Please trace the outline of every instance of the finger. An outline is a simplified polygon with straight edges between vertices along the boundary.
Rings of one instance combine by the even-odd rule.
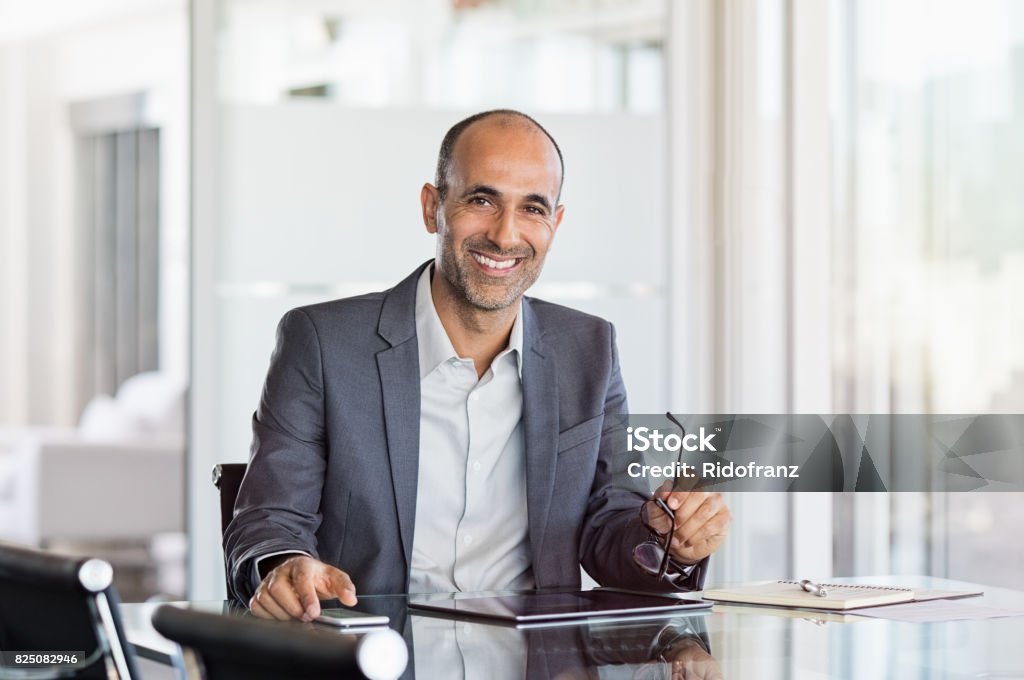
[[[294,591],[297,602],[302,611],[301,618],[307,621],[311,621],[321,615],[321,608],[315,584],[315,575],[311,565],[315,563],[310,560],[297,560],[291,567],[291,586]]]
[[[261,586],[257,591],[255,597],[258,603],[271,618],[284,621],[293,619],[289,614],[276,603],[270,592]]]
[[[699,659],[695,660],[690,671],[692,673],[692,677],[698,680],[722,680],[721,672],[717,662],[712,657],[705,659]]]
[[[725,539],[728,534],[731,518],[727,513],[718,515],[707,523],[703,529],[696,537],[697,541],[705,540],[703,541],[714,542],[717,546]]]
[[[293,585],[292,572],[290,568],[286,567],[281,569],[276,569],[269,574],[264,582],[264,588],[270,595],[275,603],[293,619],[303,619],[306,612]]]
[[[717,536],[724,537],[728,532],[729,526],[731,522],[731,513],[728,508],[723,502],[718,508],[716,512],[701,525],[688,534],[684,540],[695,540],[704,537],[712,537]]]
[[[658,520],[651,524],[659,531],[668,531],[672,525],[672,521],[674,518],[675,535],[679,535],[682,526],[708,495],[706,492],[669,492],[658,494],[673,511],[673,518],[661,518],[662,512],[657,510],[650,513]]]
[[[693,534],[682,538],[675,536],[670,549],[679,556],[685,559],[701,559],[713,552],[724,540],[727,534],[730,518],[727,513],[720,513],[710,520]]]
[[[684,676],[685,680],[708,680],[708,674],[711,670],[707,662],[701,659],[690,658],[686,660],[684,667]]]
[[[673,525],[671,516],[664,510],[653,500],[645,502],[644,507],[646,519],[645,521],[648,526],[663,535],[671,529]]]
[[[669,508],[673,510],[676,521],[676,527],[679,528],[704,501],[708,495],[708,492],[696,491],[676,491],[664,494],[661,494]]]
[[[667,502],[676,513],[677,526],[687,520],[707,499],[711,495],[718,495],[702,491],[694,491],[681,494],[676,492]]]
[[[717,663],[709,663],[708,666],[704,671],[703,680],[723,680],[724,677]]]
[[[667,482],[657,489],[654,495],[666,501],[670,508],[676,509],[683,503],[688,496],[696,492],[684,491],[673,491],[671,486]]]
[[[700,535],[687,538],[684,542],[677,540],[673,542],[671,550],[674,555],[685,563],[689,564],[700,560],[715,552],[725,539],[725,535],[710,532],[706,534],[702,529]]]
[[[676,511],[676,530],[675,535],[682,540],[693,535],[706,523],[725,507],[725,503],[719,493],[708,494],[697,504],[692,507],[689,498],[683,507]]]
[[[691,673],[689,660],[684,658],[684,659],[675,660],[672,665],[672,672],[673,670],[672,680],[692,680],[695,676]]]
[[[348,575],[344,572],[338,569],[330,568],[328,586],[327,591],[320,593],[326,597],[337,597],[345,606],[354,606],[357,602],[355,586]]]
[[[273,618],[263,605],[259,601],[255,595],[250,599],[249,606],[250,612],[256,617],[264,619],[271,619]]]

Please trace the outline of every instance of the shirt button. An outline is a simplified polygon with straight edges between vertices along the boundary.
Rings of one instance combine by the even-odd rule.
[[[474,392],[470,394],[469,399],[470,401],[474,402],[478,401],[479,396],[478,393]]]
[[[479,471],[481,468],[481,464],[479,461],[475,461],[472,465],[472,469],[475,471]]]
[[[468,534],[464,536],[463,540],[466,545],[471,544],[473,540],[472,536]]]

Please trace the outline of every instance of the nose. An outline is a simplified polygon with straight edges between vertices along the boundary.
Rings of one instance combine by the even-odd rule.
[[[519,245],[521,241],[517,220],[516,210],[506,209],[500,212],[490,227],[487,233],[487,238],[500,249],[505,250],[513,248]]]

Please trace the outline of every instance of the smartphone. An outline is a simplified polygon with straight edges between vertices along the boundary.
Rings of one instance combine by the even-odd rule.
[[[389,622],[389,617],[382,615],[372,615],[350,609],[338,608],[322,609],[321,615],[314,620],[317,622],[343,628],[358,628],[387,626]]]

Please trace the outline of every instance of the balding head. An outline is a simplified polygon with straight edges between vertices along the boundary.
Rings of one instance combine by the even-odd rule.
[[[559,202],[562,177],[562,156],[551,136],[534,120],[519,112],[502,110],[480,113],[453,126],[445,137],[438,160],[436,184],[425,184],[421,191],[422,216],[428,232],[438,235],[433,286],[435,306],[463,314],[467,318],[480,314],[505,315],[510,328],[514,306],[539,275],[552,240],[562,219],[564,208]]]
[[[521,112],[509,109],[496,109],[475,114],[457,123],[448,130],[442,142],[438,157],[435,179],[435,183],[442,201],[446,198],[449,186],[452,167],[454,162],[456,145],[466,130],[475,124],[486,124],[510,128],[520,128],[537,132],[545,136],[556,152],[560,168],[558,193],[559,197],[564,179],[564,159],[557,143],[547,130],[531,117]]]

